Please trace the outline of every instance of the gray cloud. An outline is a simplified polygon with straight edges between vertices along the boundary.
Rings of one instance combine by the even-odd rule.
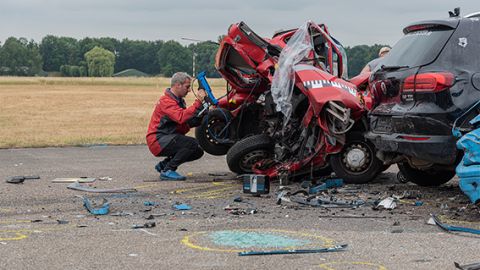
[[[447,18],[447,11],[460,5],[463,14],[480,11],[477,0],[468,0],[457,1],[437,0],[415,1],[411,0],[397,1],[376,1],[372,0],[358,1],[293,0],[244,0],[240,1],[220,0],[199,1],[193,0],[174,1],[152,0],[85,0],[79,1],[63,0],[1,0],[0,7],[2,14],[0,18],[0,41],[4,41],[8,36],[24,37],[38,41],[49,34],[79,38],[108,36],[108,37],[150,40],[179,40],[184,37],[204,40],[214,40],[220,35],[224,34],[231,23],[245,21],[255,32],[267,37],[277,30],[297,27],[307,20],[324,23],[329,27],[331,33],[345,45],[371,44],[380,43],[393,45],[402,35],[402,28],[412,22],[425,19]]]

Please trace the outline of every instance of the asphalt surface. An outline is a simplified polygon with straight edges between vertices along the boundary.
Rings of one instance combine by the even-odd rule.
[[[453,261],[463,264],[479,262],[480,237],[473,234],[445,232],[438,227],[426,224],[430,214],[435,212],[446,223],[479,229],[480,213],[461,192],[455,179],[443,186],[434,188],[422,188],[412,184],[401,184],[396,181],[396,167],[392,167],[370,184],[361,186],[350,185],[330,191],[325,195],[345,200],[363,199],[367,204],[357,208],[336,208],[314,207],[284,201],[278,205],[274,192],[279,186],[273,182],[270,194],[257,197],[242,193],[242,185],[228,170],[224,157],[205,156],[201,160],[182,165],[178,171],[189,176],[186,182],[158,181],[158,174],[153,168],[157,161],[144,146],[100,146],[85,147],[0,150],[0,269],[305,269],[454,269]],[[98,194],[67,189],[68,184],[51,182],[54,178],[84,176],[98,178],[91,186],[97,188],[136,188],[137,192],[121,194],[110,193]],[[237,252],[247,250],[314,249],[329,247],[339,244],[348,244],[347,249],[342,252],[255,256],[239,256]],[[110,202],[109,215],[95,216],[87,212],[79,196],[87,196],[93,203],[101,203],[104,198]],[[371,204],[390,195],[401,196],[394,210],[373,210]],[[38,175],[41,179],[27,180],[22,184],[11,184],[4,182],[9,176]],[[175,203],[187,203],[193,209],[182,211],[172,210]],[[139,225],[155,221],[155,228],[131,229],[135,225]],[[289,186],[291,193],[299,189],[299,182]],[[242,203],[232,200],[241,195]],[[144,202],[152,202],[155,206],[145,206]]]

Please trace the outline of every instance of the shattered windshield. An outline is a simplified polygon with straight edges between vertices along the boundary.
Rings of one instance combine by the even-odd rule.
[[[295,81],[295,77],[293,67],[307,57],[312,50],[311,38],[309,32],[309,23],[308,21],[302,25],[290,39],[281,53],[279,58],[278,65],[273,77],[271,89],[272,96],[276,106],[276,110],[283,113],[285,117],[284,123],[287,123],[290,117],[292,110],[291,98]]]

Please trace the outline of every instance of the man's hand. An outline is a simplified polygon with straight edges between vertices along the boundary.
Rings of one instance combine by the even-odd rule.
[[[206,94],[205,90],[201,89],[199,89],[197,93],[197,99],[202,102],[204,101],[207,94]]]

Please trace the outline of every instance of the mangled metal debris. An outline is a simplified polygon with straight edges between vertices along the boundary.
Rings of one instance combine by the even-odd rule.
[[[260,251],[249,251],[239,252],[238,255],[241,256],[268,255],[274,255],[295,254],[316,253],[320,253],[333,252],[342,251],[346,249],[348,245],[346,244],[341,244],[343,245],[339,245],[331,247],[318,249],[298,249],[282,250]]]
[[[67,188],[80,191],[95,193],[126,193],[137,192],[137,190],[133,188],[121,188],[103,189],[99,189],[87,186],[82,185],[77,182],[75,182],[67,186]]]

